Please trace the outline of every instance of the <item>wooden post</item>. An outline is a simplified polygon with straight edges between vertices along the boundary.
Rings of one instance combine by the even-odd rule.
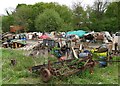
[[[15,41],[15,48],[17,48],[17,43]]]
[[[73,47],[72,48],[72,52],[73,50],[74,57],[78,59],[78,57]]]

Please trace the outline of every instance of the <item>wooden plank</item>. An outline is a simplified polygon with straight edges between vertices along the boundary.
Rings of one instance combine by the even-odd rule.
[[[78,59],[78,57],[73,47],[72,48],[72,52],[73,50],[74,57]]]

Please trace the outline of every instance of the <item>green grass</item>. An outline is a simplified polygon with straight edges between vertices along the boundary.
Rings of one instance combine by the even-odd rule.
[[[0,86],[2,85],[2,53],[0,48]]]
[[[32,73],[28,71],[28,68],[34,66],[34,65],[43,64],[44,62],[44,57],[39,57],[35,58],[29,57],[24,56],[25,51],[16,50],[6,49],[2,49],[2,83],[5,84],[32,84],[45,83],[43,82],[42,81],[40,75],[35,74],[37,73]],[[47,83],[52,84],[118,84],[118,63],[113,63],[111,64],[105,68],[99,68],[97,65],[94,69],[94,74],[91,75],[88,70],[75,74],[72,75],[68,77],[61,77],[61,79],[57,77],[52,77],[52,79]],[[17,63],[15,66],[10,65],[10,60],[12,59],[16,59]],[[120,60],[119,57],[114,57],[115,60]],[[56,61],[56,59],[48,57],[52,60],[55,61]]]

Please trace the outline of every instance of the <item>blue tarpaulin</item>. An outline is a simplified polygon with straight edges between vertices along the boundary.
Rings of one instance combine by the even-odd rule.
[[[80,37],[83,37],[85,33],[86,34],[88,32],[81,30],[77,30],[79,31],[70,31],[65,34],[68,35],[76,35]]]

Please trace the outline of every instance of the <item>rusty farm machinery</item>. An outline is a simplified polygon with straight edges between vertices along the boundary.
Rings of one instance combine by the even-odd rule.
[[[34,66],[29,69],[31,72],[35,72],[35,71],[39,72],[42,77],[42,79],[44,82],[48,82],[52,77],[52,76],[65,77],[69,76],[70,75],[74,74],[78,72],[85,71],[83,70],[89,69],[91,74],[92,72],[93,74],[93,68],[95,64],[96,63],[92,60],[92,56],[90,54],[89,56],[85,58],[75,59],[70,59],[62,61],[55,62],[51,63],[49,59],[48,64],[46,64]]]

